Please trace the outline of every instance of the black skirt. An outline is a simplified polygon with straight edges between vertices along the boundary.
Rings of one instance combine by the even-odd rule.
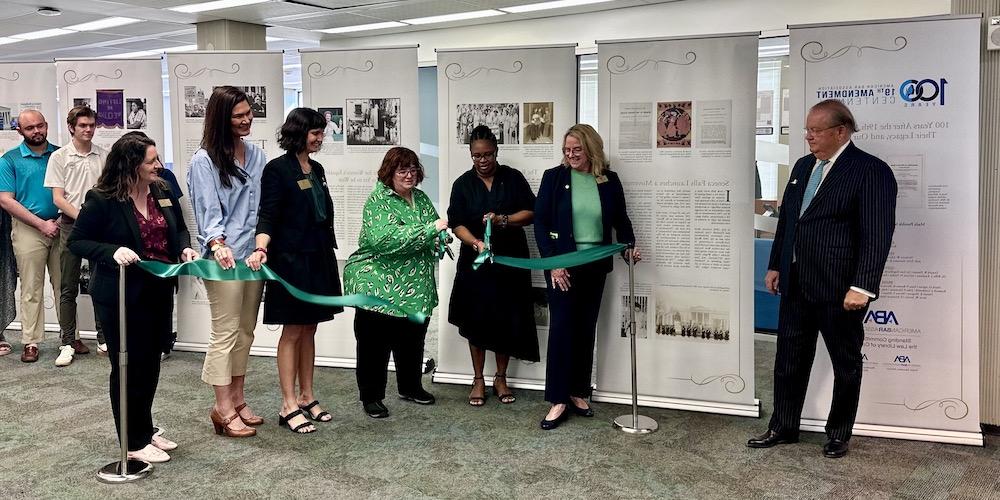
[[[303,291],[314,294],[336,296],[343,295],[335,253],[332,249],[328,251],[287,252],[276,252],[273,256],[269,256],[267,264],[272,270],[291,284]],[[273,325],[309,325],[332,320],[335,314],[343,312],[343,308],[318,305],[301,301],[292,296],[279,282],[267,281],[265,290],[263,323]]]

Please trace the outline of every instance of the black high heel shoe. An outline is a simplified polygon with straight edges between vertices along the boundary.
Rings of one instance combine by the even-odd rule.
[[[543,419],[540,423],[540,428],[543,430],[552,430],[558,427],[559,425],[567,420],[569,416],[569,412],[564,408],[562,412],[559,416],[552,420]]]

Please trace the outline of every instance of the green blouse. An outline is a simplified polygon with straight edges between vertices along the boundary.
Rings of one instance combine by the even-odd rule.
[[[603,240],[603,228],[602,209],[596,179],[593,174],[571,170],[571,193],[573,229],[574,237],[577,243],[577,250],[599,246]]]
[[[429,197],[419,189],[412,190],[413,206],[390,188],[379,181],[365,204],[363,211],[362,229],[359,237],[358,250],[350,256],[344,269],[344,294],[365,294],[385,299],[411,313],[422,313],[429,316],[438,302],[435,279],[436,243],[437,232],[434,223],[439,217]],[[403,316],[397,311],[386,311],[384,307],[369,307],[372,311],[395,316]]]

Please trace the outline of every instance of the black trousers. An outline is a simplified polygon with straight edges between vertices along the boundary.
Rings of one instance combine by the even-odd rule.
[[[130,273],[129,278],[143,280],[137,299],[126,307],[128,362],[127,371],[128,429],[127,445],[130,451],[140,450],[150,443],[153,433],[153,425],[151,411],[159,377],[161,349],[164,337],[170,334],[172,328],[173,284],[168,280],[163,280],[137,272],[134,278]],[[103,326],[108,346],[108,358],[111,363],[110,384],[110,397],[117,433],[120,429],[120,413],[119,396],[120,392],[118,355],[120,351],[119,304],[101,302],[94,300],[95,314]]]
[[[422,388],[421,381],[425,338],[429,321],[419,324],[402,317],[397,317],[358,308],[355,314],[355,334],[357,342],[357,364],[356,373],[361,401],[366,403],[384,400],[387,380],[387,370],[390,352],[394,361],[399,394],[412,393]]]
[[[811,302],[803,298],[797,274],[793,265],[787,293],[782,296],[779,312],[778,338],[774,372],[774,406],[769,428],[782,433],[798,434],[801,414],[808,386],[811,368],[814,360],[818,334],[820,331],[830,356],[834,372],[833,398],[826,426],[827,437],[846,441],[850,439],[857,412],[863,371],[862,349],[864,337],[863,322],[867,307],[857,311],[844,311],[842,302]]]
[[[569,403],[571,396],[586,398],[591,394],[592,369],[598,317],[607,273],[593,263],[568,269],[571,287],[565,292],[553,288],[548,272],[545,277],[549,285],[547,291],[550,315],[550,323],[546,362],[545,400],[554,404]]]

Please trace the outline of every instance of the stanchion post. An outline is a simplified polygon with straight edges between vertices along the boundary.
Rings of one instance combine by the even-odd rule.
[[[629,301],[628,305],[629,315],[629,321],[628,330],[630,338],[631,356],[632,409],[630,414],[622,415],[614,419],[613,426],[621,431],[632,434],[647,434],[657,431],[658,425],[654,419],[638,414],[636,353],[637,349],[635,311],[634,268],[635,264],[630,251],[627,260],[629,275]]]
[[[123,483],[136,481],[150,475],[153,466],[147,462],[128,458],[128,429],[127,368],[128,364],[126,334],[127,329],[125,284],[126,276],[126,266],[122,265],[119,268],[119,284],[118,288],[119,304],[119,352],[117,361],[119,365],[119,420],[120,460],[106,465],[97,472],[97,480],[106,483]]]

